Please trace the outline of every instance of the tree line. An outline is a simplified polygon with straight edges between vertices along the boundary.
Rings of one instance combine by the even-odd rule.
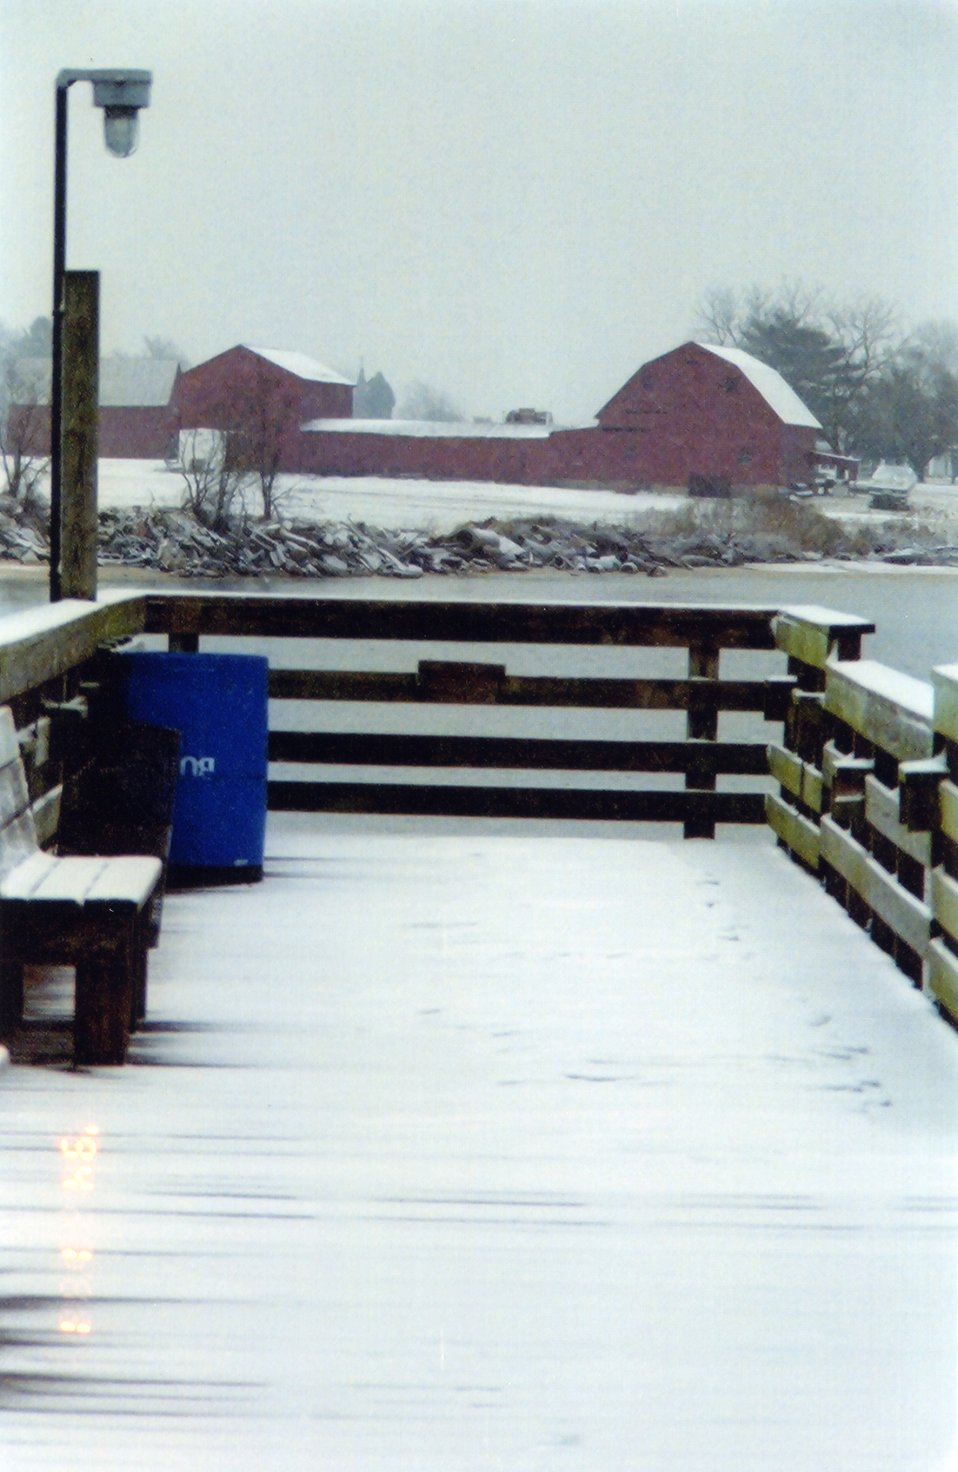
[[[958,328],[952,322],[927,322],[909,331],[901,327],[895,309],[879,298],[865,295],[842,303],[832,300],[823,289],[786,283],[774,291],[755,286],[742,293],[719,287],[706,293],[699,305],[693,334],[704,341],[743,349],[779,372],[818,418],[833,449],[863,460],[908,463],[921,478],[932,460],[958,448]]]

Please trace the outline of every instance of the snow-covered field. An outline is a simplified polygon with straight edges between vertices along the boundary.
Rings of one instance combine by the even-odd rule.
[[[651,509],[668,509],[681,504],[685,498],[666,494],[630,496],[608,491],[570,490],[544,487],[504,486],[474,482],[438,482],[409,478],[282,476],[279,483],[280,514],[336,521],[359,520],[389,528],[446,531],[469,519],[551,513],[575,518],[629,520]],[[155,506],[174,507],[181,505],[185,483],[177,473],[156,462],[108,460],[100,461],[99,484],[100,504],[105,507]]]
[[[125,1070],[9,1069],[0,1083],[4,1320],[0,1465],[14,1472],[316,1472],[878,1472],[942,1472],[955,1466],[958,1186],[955,1140],[958,1052],[954,1035],[822,891],[763,839],[649,842],[633,832],[560,838],[531,823],[517,829],[283,816],[272,819],[263,885],[170,897],[151,976],[151,1021]]]
[[[465,521],[486,518],[550,514],[585,520],[640,521],[651,511],[674,510],[688,503],[686,496],[667,493],[620,494],[615,492],[543,487],[497,485],[479,482],[438,482],[408,478],[282,476],[279,485],[279,508],[282,515],[335,521],[359,520],[389,528],[448,531]],[[179,507],[183,499],[183,478],[157,461],[102,460],[99,471],[100,506],[124,508],[135,506]],[[911,499],[910,514],[951,528],[958,539],[958,487],[939,484],[919,485]],[[851,520],[889,520],[889,513],[869,511],[863,497],[820,497],[812,504],[823,513]]]

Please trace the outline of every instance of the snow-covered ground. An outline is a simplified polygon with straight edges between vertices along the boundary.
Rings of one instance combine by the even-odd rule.
[[[957,1048],[954,1035],[836,906],[763,838],[654,842],[610,824],[600,839],[527,823],[518,827],[274,816],[266,880],[258,887],[170,896],[151,976],[151,1021],[125,1070],[9,1069],[0,1081],[4,1264],[0,1465],[14,1472],[316,1472],[555,1472],[941,1472],[954,1467],[958,1281]]]
[[[387,528],[447,531],[470,519],[549,513],[576,518],[630,520],[652,509],[671,509],[686,498],[667,494],[631,496],[613,492],[502,485],[479,482],[439,482],[409,478],[285,476],[280,477],[278,501],[281,514],[334,521],[360,520]],[[181,505],[184,487],[182,477],[159,462],[103,460],[99,470],[99,496],[101,507],[155,506],[174,507]]]

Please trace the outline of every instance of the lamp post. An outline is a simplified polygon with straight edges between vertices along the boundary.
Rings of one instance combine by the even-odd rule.
[[[67,144],[67,96],[69,87],[80,80],[93,83],[93,104],[104,109],[104,141],[109,151],[119,157],[128,157],[136,148],[139,110],[149,105],[152,73],[144,70],[114,69],[77,70],[67,69],[59,72],[56,83],[52,343],[50,438],[51,487],[50,492],[50,601],[58,601],[61,596],[62,432],[63,302],[66,256]]]

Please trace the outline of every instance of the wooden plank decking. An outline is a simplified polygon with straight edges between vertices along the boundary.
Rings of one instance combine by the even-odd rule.
[[[0,1157],[5,1203],[0,1464],[25,1472],[144,1471],[492,1472],[498,1468],[622,1472],[943,1469],[953,1448],[958,1200],[954,1137],[958,1052],[953,1034],[890,962],[766,836],[697,844],[561,835],[528,823],[515,835],[474,827],[274,814],[263,885],[169,897],[152,979],[152,1017],[122,1070],[9,1069],[0,1084]],[[56,996],[36,999],[36,1018],[57,1009]]]

